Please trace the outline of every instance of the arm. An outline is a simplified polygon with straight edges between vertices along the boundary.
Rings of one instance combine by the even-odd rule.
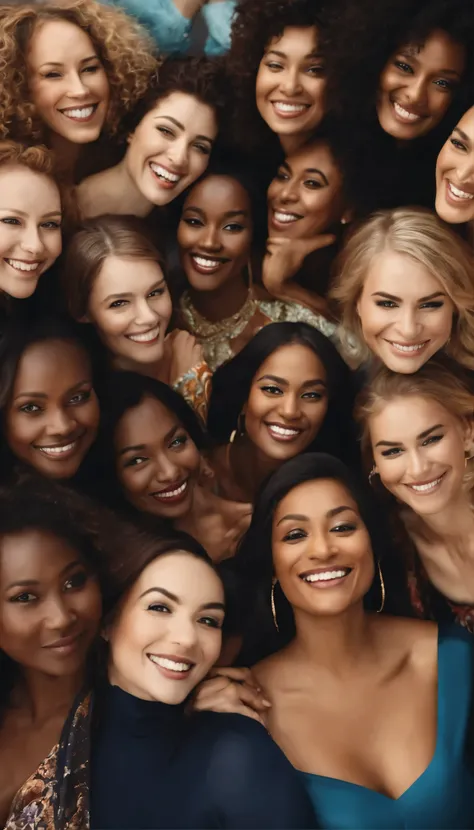
[[[190,32],[194,15],[198,12],[205,0],[102,0],[113,5],[121,6],[126,12],[135,17],[147,28],[157,44],[160,52],[165,54],[174,53],[182,53],[187,51]]]

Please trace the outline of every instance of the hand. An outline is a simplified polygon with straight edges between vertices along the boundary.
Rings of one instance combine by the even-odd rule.
[[[317,236],[307,240],[295,240],[278,237],[270,237],[267,241],[267,250],[263,261],[262,274],[263,283],[268,292],[276,298],[288,302],[298,302],[308,307],[315,312],[329,316],[326,300],[291,281],[301,268],[305,259],[310,253],[328,246],[334,243],[336,237],[331,234]]]
[[[169,380],[171,386],[186,373],[200,363],[203,359],[202,349],[196,340],[195,336],[186,331],[176,329],[166,336],[165,341],[165,348],[168,350],[170,363]]]
[[[271,707],[271,703],[264,697],[262,692],[255,680],[250,669],[244,668],[218,668],[213,670],[212,675],[198,686],[195,692],[193,700],[193,709],[198,711],[207,710],[218,712],[238,713],[254,719],[265,725],[264,720],[264,713]]]

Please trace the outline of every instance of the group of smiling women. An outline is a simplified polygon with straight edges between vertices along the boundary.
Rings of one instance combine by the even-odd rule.
[[[473,828],[474,820],[474,13],[472,0],[250,0],[51,1],[0,6],[0,824],[9,830],[155,830],[159,828]],[[163,11],[185,21],[221,3],[227,17],[229,50],[207,47],[205,56],[168,54],[171,29],[155,19]]]

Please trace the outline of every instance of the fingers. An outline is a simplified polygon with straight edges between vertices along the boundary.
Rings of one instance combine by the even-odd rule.
[[[243,683],[237,683],[222,677],[215,677],[202,683],[196,692],[192,704],[193,709],[201,711],[208,710],[219,712],[235,712],[243,714],[253,713],[259,719],[271,706],[270,702],[265,700],[254,688]]]
[[[240,682],[244,682],[257,689],[260,688],[250,669],[245,667],[217,667],[211,671],[210,676],[214,677],[217,676],[225,677]]]

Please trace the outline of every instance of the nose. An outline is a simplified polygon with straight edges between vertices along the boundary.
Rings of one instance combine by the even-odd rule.
[[[299,418],[300,414],[300,400],[299,396],[291,393],[287,393],[282,395],[279,402],[278,410],[285,420],[294,420]]]
[[[74,614],[73,614],[61,595],[55,597],[51,597],[47,604],[47,615],[45,621],[49,629],[59,632],[60,634],[66,630],[74,620]]]
[[[174,647],[180,650],[183,657],[187,654],[182,654],[183,650],[189,651],[195,644],[197,640],[197,636],[195,622],[183,613],[174,615],[169,617],[170,623],[170,627],[169,631],[170,637],[170,641]]]
[[[48,422],[46,429],[46,434],[50,436],[65,436],[71,433],[74,429],[75,425],[75,421],[71,418],[69,414],[65,409],[58,407],[58,408],[50,412]]]
[[[330,536],[330,534],[321,531],[314,536],[309,554],[309,559],[313,561],[317,560],[323,563],[337,554],[337,543],[335,539]]]
[[[406,89],[410,103],[421,105],[426,103],[427,95],[427,80],[423,75],[415,76],[417,75],[410,77]]]
[[[281,90],[286,96],[290,97],[301,93],[302,89],[298,68],[294,67],[295,68],[289,68],[282,74],[279,85]]]
[[[168,454],[164,452],[159,455],[157,459],[156,474],[156,480],[161,484],[165,484],[175,482],[179,475],[180,468]]]
[[[137,304],[135,310],[135,324],[139,326],[146,326],[144,325],[154,326],[158,321],[158,316],[155,311],[150,305],[146,298],[142,298]]]
[[[21,240],[20,247],[24,252],[35,256],[39,256],[43,250],[44,246],[36,224],[29,223],[25,228]]]
[[[88,88],[84,82],[83,77],[77,72],[72,72],[68,78],[68,95],[75,98],[88,96],[89,92]]]
[[[427,472],[429,468],[429,460],[424,453],[418,449],[414,449],[409,455],[408,460],[407,472],[410,478],[416,481],[421,479]]]
[[[299,195],[298,197],[297,183],[292,179],[288,179],[283,185],[280,191],[280,200],[284,203],[294,203],[298,201]]]
[[[471,154],[459,164],[457,165],[456,170],[457,178],[459,183],[466,184],[474,185],[474,153]]]
[[[397,321],[397,329],[404,339],[409,340],[415,339],[419,331],[420,326],[419,326],[417,310],[410,308],[405,308],[404,310],[400,309],[400,314]]]
[[[184,136],[183,137],[175,139],[169,146],[167,154],[169,160],[173,167],[182,174],[186,173],[188,168],[188,149],[187,142]]]
[[[215,225],[209,224],[204,231],[202,236],[199,241],[199,246],[204,250],[211,252],[217,252],[223,249],[218,229]]]

